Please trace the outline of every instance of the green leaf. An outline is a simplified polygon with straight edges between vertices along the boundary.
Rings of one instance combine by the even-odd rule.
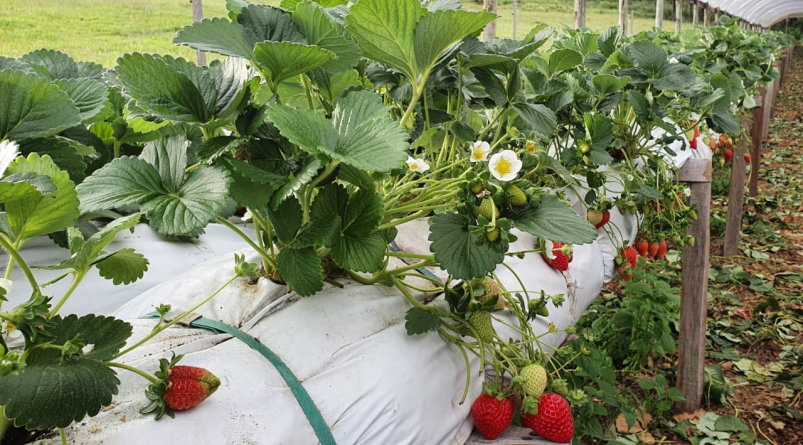
[[[381,234],[374,232],[381,221],[384,213],[382,199],[376,192],[370,189],[361,189],[349,198],[347,203],[340,213],[341,225],[339,233],[333,241],[331,248],[332,257],[336,263],[345,269],[370,273],[379,270],[382,265],[387,244]]]
[[[81,124],[81,117],[78,110],[67,94],[54,85],[34,74],[29,74],[19,71],[7,70],[0,72],[0,140],[9,139],[17,141],[35,137],[44,137],[54,135],[65,129]]]
[[[405,317],[405,326],[408,336],[423,334],[427,332],[438,330],[442,323],[441,318],[436,315],[432,312],[423,308],[413,307],[407,310]]]
[[[321,167],[321,161],[310,155],[304,162],[300,169],[295,172],[293,176],[272,195],[270,202],[270,208],[275,208],[304,185],[310,183],[315,177],[318,171]]]
[[[344,214],[346,205],[348,203],[349,197],[347,189],[335,183],[332,183],[322,188],[313,202],[310,213],[313,220],[327,220]]]
[[[17,239],[27,239],[60,231],[73,226],[79,217],[78,207],[79,203],[74,186],[67,173],[60,171],[49,157],[42,157],[34,153],[25,158],[18,158],[10,164],[7,170],[9,174],[23,174],[30,173],[49,177],[56,189],[51,196],[32,195],[25,198],[5,203],[8,221]]]
[[[30,196],[41,196],[47,194],[56,190],[56,187],[48,176],[44,175],[38,175],[34,173],[23,173],[10,175],[0,180],[0,203],[4,203],[29,197]]]
[[[607,155],[604,151],[610,146],[613,140],[614,132],[614,123],[610,119],[603,115],[597,114],[592,119],[590,115],[586,115],[586,120],[588,127],[588,135],[591,139],[593,147],[595,151],[600,151]]]
[[[484,12],[470,12],[463,10],[439,10],[434,12],[428,12],[422,16],[415,27],[414,38],[415,57],[419,74],[427,72],[436,62],[441,55],[452,45],[466,37],[481,31],[487,24],[496,18],[495,14]]]
[[[231,158],[223,158],[222,163],[226,166],[232,181],[229,190],[231,197],[240,204],[246,207],[257,209],[265,209],[274,191],[279,188],[287,178],[281,175],[269,172],[248,163]]]
[[[268,216],[275,232],[278,238],[281,243],[287,245],[291,244],[302,225],[303,215],[301,206],[297,199],[290,197],[283,202],[274,210],[268,209]]]
[[[215,119],[224,119],[228,118],[237,111],[239,104],[245,99],[248,89],[244,88],[245,82],[249,80],[249,68],[245,60],[238,58],[228,58],[222,61],[215,60],[211,62],[207,70],[214,82],[216,89],[216,95],[213,110]]]
[[[410,79],[417,79],[417,64],[414,53],[416,25],[421,17],[426,13],[426,9],[420,6],[419,0],[399,0],[395,1],[379,0],[361,0],[349,9],[349,14],[344,19],[348,31],[358,42],[364,54],[370,58],[398,69]]]
[[[110,403],[113,395],[117,394],[119,381],[114,372],[101,361],[111,359],[125,344],[132,331],[131,325],[115,318],[90,315],[79,318],[71,315],[63,319],[59,315],[51,319],[54,325],[51,331],[56,337],[51,343],[59,346],[78,337],[86,345],[92,345],[88,352],[62,360],[61,351],[54,349],[32,349],[27,359],[27,366],[17,374],[0,377],[0,403],[4,404],[6,416],[14,420],[14,424],[32,430],[39,429],[64,428],[88,415],[93,416]]]
[[[31,153],[36,153],[42,156],[48,155],[58,167],[69,174],[70,179],[76,182],[82,181],[86,177],[87,163],[85,157],[78,153],[76,147],[67,140],[56,137],[49,137],[45,138],[38,138],[26,139],[19,144],[20,154],[27,155]]]
[[[95,264],[100,276],[107,279],[112,280],[115,285],[126,285],[134,282],[143,277],[149,266],[149,260],[129,247],[115,252],[98,260]]]
[[[85,78],[80,79],[63,79],[55,82],[61,90],[65,91],[78,109],[81,117],[82,122],[86,123],[90,122],[104,110],[108,101],[108,88],[101,82],[96,80]]]
[[[312,70],[327,63],[335,58],[334,53],[319,47],[290,42],[276,42],[266,41],[257,44],[254,50],[254,57],[267,73],[272,83],[277,84],[289,78]]]
[[[253,47],[246,44],[244,36],[245,28],[241,24],[221,18],[214,18],[203,20],[184,27],[173,39],[173,43],[177,45],[185,45],[196,50],[215,53],[234,57],[253,58]]]
[[[514,221],[516,227],[535,236],[557,242],[572,244],[583,244],[593,242],[597,237],[597,232],[593,225],[580,216],[570,207],[566,203],[551,195],[543,195],[538,208],[527,208],[522,215]]]
[[[156,169],[145,161],[136,157],[123,156],[114,160],[94,173],[76,188],[80,198],[81,213],[87,213],[121,207],[146,201],[167,192]]]
[[[656,77],[661,70],[668,64],[668,57],[666,51],[655,43],[646,40],[632,43],[629,48],[632,57],[642,71],[646,73],[652,77]]]
[[[435,216],[431,221],[429,240],[432,241],[430,249],[435,255],[435,260],[456,279],[469,280],[475,278],[482,277],[495,270],[496,266],[504,261],[504,256],[507,246],[503,249],[494,249],[492,245],[485,241],[483,233],[470,233],[469,228],[470,220],[461,215],[448,213]]]
[[[49,49],[38,49],[23,55],[20,59],[33,69],[37,74],[46,79],[51,81],[60,79],[75,78],[81,77],[79,65],[67,54],[57,51]]]
[[[312,154],[324,153],[339,161],[355,167],[371,171],[383,172],[399,167],[406,158],[408,145],[407,140],[409,136],[400,125],[389,117],[389,112],[378,95],[368,91],[358,91],[349,94],[339,100],[331,122],[315,112],[278,106],[269,110],[268,115],[283,136],[304,150]]]
[[[249,4],[241,9],[237,17],[237,22],[241,24],[245,29],[244,38],[247,45],[252,48],[258,43],[267,41],[278,42],[293,42],[306,44],[307,42],[304,36],[293,22],[290,15],[278,8],[259,4]]]
[[[320,259],[313,248],[309,247],[304,249],[290,249],[286,248],[281,250],[278,255],[277,262],[278,267],[283,279],[287,282],[298,295],[303,296],[311,296],[323,289],[323,273]]]
[[[519,114],[523,121],[527,124],[528,128],[532,130],[547,136],[551,135],[557,129],[557,118],[554,112],[542,104],[524,103],[514,103],[513,107]]]
[[[324,220],[313,220],[300,229],[292,241],[291,247],[297,249],[318,246],[327,246],[332,245],[332,241],[335,237],[341,225],[340,216],[333,216],[332,218]]]
[[[334,23],[323,7],[309,0],[305,0],[295,5],[295,10],[292,15],[292,19],[306,38],[309,44],[318,46],[332,52],[337,57],[321,66],[329,72],[338,73],[346,71],[354,67],[360,60],[362,51],[356,42],[346,36],[345,31],[340,25]]]
[[[186,139],[177,137],[170,137],[166,138],[162,138],[147,144],[140,155],[140,158],[149,164],[156,167],[162,182],[170,192],[176,192],[180,187],[184,180],[185,172],[187,165],[187,150],[189,143]]]
[[[716,431],[727,432],[742,432],[749,431],[749,427],[740,419],[730,415],[724,415],[715,420],[715,427]]]
[[[679,64],[669,64],[663,67],[659,73],[659,80],[655,82],[655,86],[660,90],[678,91],[679,90],[687,89],[694,85],[696,77],[689,67],[683,64],[677,63]]]
[[[205,123],[211,118],[211,110],[202,91],[209,93],[210,88],[214,89],[214,83],[210,77],[205,77],[197,71],[198,68],[184,61],[187,68],[193,67],[197,69],[178,72],[175,66],[171,66],[161,57],[148,54],[132,53],[118,58],[118,67],[114,68],[118,79],[123,85],[124,91],[136,100],[138,105],[157,117],[174,122],[191,123]],[[195,84],[187,74],[193,75],[199,85]]]
[[[560,49],[551,53],[548,61],[551,76],[558,72],[570,69],[582,63],[583,61],[583,56],[579,52],[568,49]]]
[[[192,170],[176,193],[165,194],[141,203],[141,207],[148,217],[151,226],[159,232],[166,235],[183,235],[190,234],[204,227],[218,216],[228,198],[228,185],[229,179],[225,172],[213,167],[202,166]]]

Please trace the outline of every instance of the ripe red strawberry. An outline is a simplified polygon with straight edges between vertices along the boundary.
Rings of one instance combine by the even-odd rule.
[[[601,221],[597,224],[595,226],[596,230],[602,227],[610,221],[610,213],[607,209],[602,212],[602,217]]]
[[[733,156],[733,152],[731,149],[728,149],[724,150],[724,156],[725,162],[730,162]]]
[[[651,242],[648,249],[649,256],[655,258],[657,255],[660,245],[656,242]]]
[[[745,154],[744,157],[745,162],[749,164],[751,161],[751,156],[749,154]]]
[[[632,268],[635,268],[637,263],[637,254],[636,250],[632,247],[625,247],[621,253],[623,258],[627,260],[627,265]]]
[[[697,138],[694,138],[689,141],[691,149],[697,150],[698,146],[697,145]]]
[[[537,415],[528,413],[525,411],[520,412],[520,422],[522,427],[527,428],[534,430],[535,422]]]
[[[666,240],[662,240],[662,241],[659,246],[658,251],[657,253],[659,258],[665,258],[667,250],[667,245]]]
[[[185,410],[194,407],[207,398],[217,390],[220,384],[220,380],[210,372],[203,368],[188,366],[175,366],[170,370],[169,379],[169,383],[164,393],[164,399],[166,406],[173,410]]]
[[[643,257],[646,257],[648,253],[649,245],[648,241],[647,241],[643,239],[642,239],[635,241],[634,246],[639,255]]]
[[[624,281],[632,281],[632,270],[633,269],[628,266],[618,266],[617,271]]]
[[[569,265],[573,258],[573,254],[566,255],[561,249],[565,245],[564,243],[554,242],[552,250],[554,257],[553,259],[549,259],[546,254],[542,254],[544,258],[548,265],[557,270],[562,272],[567,270]]]
[[[574,434],[574,425],[571,411],[568,402],[559,395],[552,393],[546,393],[541,396],[538,406],[538,412],[533,420],[528,422],[532,430],[547,440],[560,443],[564,443],[571,442]]]
[[[490,440],[496,439],[511,424],[514,414],[514,409],[512,401],[502,395],[490,385],[486,385],[485,392],[477,398],[472,406],[472,415],[476,428],[484,438]]]
[[[694,139],[699,138],[700,134],[700,131],[698,126],[695,126],[694,129]]]

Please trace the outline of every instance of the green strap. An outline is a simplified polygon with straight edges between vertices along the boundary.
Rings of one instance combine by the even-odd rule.
[[[303,386],[285,363],[274,352],[251,336],[238,329],[218,321],[200,317],[191,322],[189,326],[231,335],[244,343],[261,354],[275,367],[290,389],[295,397],[308,420],[321,445],[337,445],[335,440],[321,413]],[[158,313],[150,313],[147,318],[159,318]]]

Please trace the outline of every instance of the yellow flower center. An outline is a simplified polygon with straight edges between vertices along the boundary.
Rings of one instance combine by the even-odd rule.
[[[526,146],[526,150],[530,153],[534,153],[536,148],[535,143],[531,141],[527,141]]]
[[[512,164],[508,161],[502,157],[496,167],[496,171],[501,175],[505,175],[511,172]]]
[[[415,163],[410,164],[410,168],[413,170],[415,170],[419,169],[419,164],[414,162]]]
[[[472,157],[477,160],[482,158],[484,155],[483,151],[478,147],[473,150]]]

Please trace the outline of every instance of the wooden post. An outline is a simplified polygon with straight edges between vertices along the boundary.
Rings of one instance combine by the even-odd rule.
[[[203,20],[202,4],[202,0],[191,0],[193,7],[193,22],[199,22]],[[201,66],[206,65],[206,57],[205,53],[201,51],[197,51],[197,57],[198,65]]]
[[[627,28],[628,6],[628,0],[619,0],[619,26],[621,27],[623,36],[627,36]]]
[[[693,0],[691,4],[692,8],[692,23],[694,28],[698,27],[699,17],[698,18],[699,14],[698,0]]]
[[[706,4],[705,6],[704,4],[703,11],[703,23],[705,28],[708,28],[710,24],[710,20],[709,9]]]
[[[488,24],[484,30],[482,37],[483,41],[489,41],[495,39],[496,33],[497,24],[497,20],[495,19]],[[484,7],[488,12],[495,13],[497,12],[497,0],[483,0]]]
[[[763,128],[763,121],[764,113],[762,108],[765,101],[764,97],[768,91],[763,86],[760,90],[761,95],[755,98],[756,106],[753,110],[753,118],[751,128],[752,149],[751,158],[751,166],[749,186],[748,196],[753,197],[757,196],[758,192],[758,183],[760,164],[760,160],[762,144],[761,132]]]
[[[763,114],[764,112],[762,129],[761,133],[762,141],[768,140],[768,133],[769,127],[771,120],[771,116],[773,100],[773,96],[775,93],[775,84],[776,83],[772,82],[767,85],[767,92],[764,97]]]
[[[682,14],[683,4],[682,0],[675,0],[675,20],[676,24],[675,29],[675,33],[677,34],[681,33],[682,27]]]
[[[775,108],[780,90],[780,79],[777,79],[772,82],[773,89],[772,102],[772,107],[770,113],[770,117],[773,117],[775,114]],[[774,67],[780,71],[782,64],[781,66],[782,60],[775,60]],[[770,124],[768,122],[767,126]]]
[[[719,9],[715,9],[714,14],[714,24],[715,26],[719,26],[720,15],[720,11]]]
[[[574,0],[574,28],[577,29],[584,27],[586,22],[586,0]]]
[[[698,219],[692,222],[690,233],[695,239],[695,245],[684,247],[682,266],[681,300],[679,338],[679,361],[677,386],[685,397],[684,401],[676,402],[675,407],[678,412],[692,412],[700,407],[704,390],[704,380],[708,278],[710,247],[710,220],[712,164],[710,160],[698,159],[689,159],[681,170],[678,177],[679,181],[688,183],[691,190],[690,204],[696,204]]]
[[[512,32],[513,36],[512,36],[514,40],[516,39],[517,29],[517,0],[513,0],[513,6],[512,4],[513,9],[512,13],[513,23],[513,28]]]
[[[739,245],[744,198],[745,192],[744,191],[746,180],[746,163],[744,157],[747,151],[748,141],[744,137],[734,148],[733,157],[731,161],[731,173],[727,207],[727,212],[726,229],[724,243],[724,251],[723,255],[727,257],[739,254]],[[752,116],[747,115],[742,119],[743,128],[748,128],[752,127]]]
[[[664,5],[664,0],[656,0],[655,28],[662,29],[663,25]]]
[[[631,33],[635,33],[634,18],[634,11],[632,10],[630,10],[630,27]]]

